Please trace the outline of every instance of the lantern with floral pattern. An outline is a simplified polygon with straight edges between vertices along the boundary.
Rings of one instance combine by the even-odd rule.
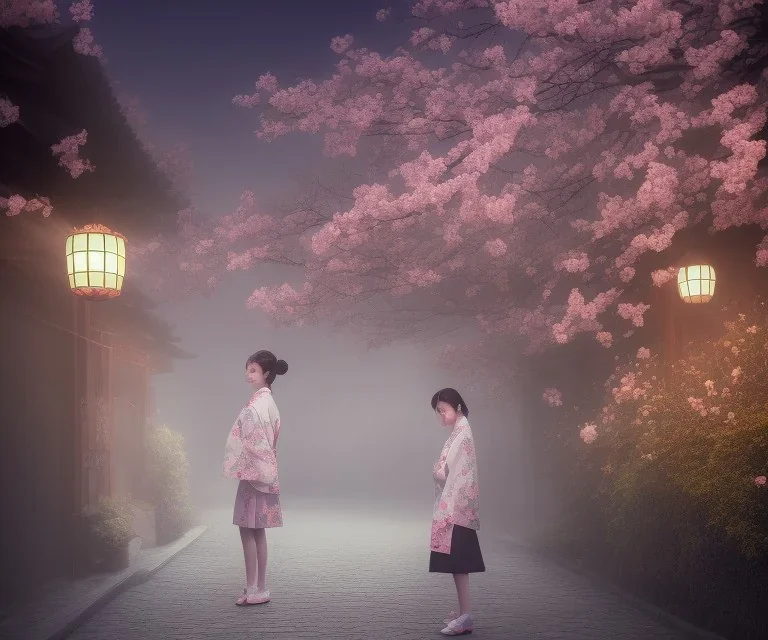
[[[126,242],[123,236],[102,225],[95,224],[71,231],[66,241],[66,256],[68,277],[71,290],[76,295],[91,299],[107,299],[116,297],[121,294],[126,265]]]

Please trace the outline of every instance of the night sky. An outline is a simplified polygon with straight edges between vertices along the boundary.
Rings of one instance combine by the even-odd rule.
[[[267,203],[273,197],[280,197],[298,173],[311,172],[322,156],[320,139],[309,136],[290,137],[271,144],[258,140],[253,132],[257,126],[257,112],[233,106],[232,96],[252,92],[257,77],[270,70],[285,84],[300,78],[317,78],[330,73],[339,57],[329,49],[331,38],[352,32],[358,43],[385,53],[402,41],[397,34],[407,31],[407,26],[376,22],[375,12],[383,7],[382,0],[281,0],[277,3],[254,0],[133,0],[129,2],[104,1],[95,3],[95,16],[91,26],[108,59],[106,70],[123,94],[138,98],[149,117],[150,142],[165,148],[182,143],[190,146],[196,169],[192,200],[203,211],[215,213],[234,207],[241,192],[250,187]]]

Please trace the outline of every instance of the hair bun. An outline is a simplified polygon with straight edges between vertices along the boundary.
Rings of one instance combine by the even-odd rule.
[[[281,360],[277,360],[275,367],[275,371],[276,375],[284,375],[288,370],[288,365],[286,361],[279,359]]]

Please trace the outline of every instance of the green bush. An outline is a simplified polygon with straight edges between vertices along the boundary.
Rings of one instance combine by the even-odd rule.
[[[149,496],[155,507],[155,518],[158,544],[164,544],[176,539],[188,530],[192,522],[192,511],[189,487],[189,463],[185,452],[183,436],[164,425],[151,429],[148,439],[147,464]]]
[[[127,545],[135,536],[132,524],[132,511],[130,506],[126,501],[110,498],[102,498],[95,506],[85,509],[84,516],[88,527],[88,531],[94,542],[99,548],[118,548]]]

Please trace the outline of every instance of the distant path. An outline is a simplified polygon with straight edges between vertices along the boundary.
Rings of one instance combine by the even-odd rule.
[[[284,511],[285,528],[269,531],[271,604],[240,609],[233,604],[244,583],[240,542],[229,511],[206,514],[211,527],[201,538],[145,583],[130,589],[97,613],[70,637],[74,640],[166,640],[170,639],[289,640],[308,638],[328,640],[417,640],[440,637],[441,620],[455,605],[455,593],[450,576],[428,574],[429,514],[417,516],[393,511],[369,513],[336,507],[322,508],[288,504]],[[665,627],[618,597],[595,586],[586,579],[515,547],[490,540],[480,532],[488,572],[473,577],[475,632],[471,638],[495,640],[632,640],[681,639],[686,636]]]

